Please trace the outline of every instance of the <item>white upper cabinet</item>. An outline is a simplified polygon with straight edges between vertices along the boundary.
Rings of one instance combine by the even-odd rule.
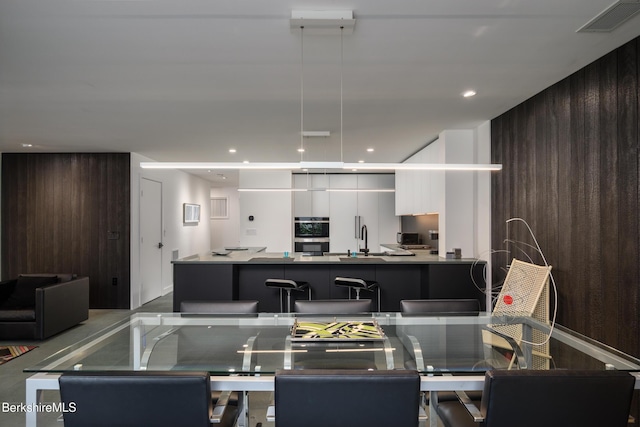
[[[416,170],[398,170],[396,173],[396,215],[409,215],[439,212],[440,210],[442,196],[444,189],[444,172],[440,171]],[[408,159],[405,163],[443,163],[441,145],[438,139]]]
[[[329,175],[303,174],[295,174],[293,182],[296,189],[307,189],[310,191],[297,191],[293,193],[294,205],[294,217],[326,217],[330,216],[329,201],[329,193],[323,190],[329,188]]]

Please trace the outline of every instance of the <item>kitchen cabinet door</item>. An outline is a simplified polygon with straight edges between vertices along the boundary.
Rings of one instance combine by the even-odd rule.
[[[374,251],[379,247],[379,209],[378,202],[380,193],[376,192],[359,191],[356,193],[357,203],[357,214],[361,219],[361,228],[366,225],[367,229],[367,248]],[[380,187],[379,182],[379,175],[367,174],[358,175],[358,189],[376,189]],[[358,248],[361,249],[365,248],[364,236],[358,243]]]
[[[297,191],[293,193],[294,217],[307,217],[312,216],[312,207],[311,192],[307,191]],[[295,174],[293,176],[293,184],[294,188],[307,188],[310,183],[309,175]]]
[[[355,250],[357,243],[355,235],[355,218],[357,214],[357,199],[354,192],[329,192],[330,218],[330,252],[345,252],[348,250]],[[357,188],[357,175],[336,175],[330,175],[329,179],[331,188]]]
[[[400,216],[409,214],[407,204],[407,199],[406,182],[408,178],[408,171],[398,170],[395,173],[395,215]]]
[[[396,215],[408,215],[440,212],[441,208],[444,191],[444,172],[440,171],[412,170],[408,170],[402,171],[400,170],[396,172],[396,195],[395,211]],[[444,163],[444,159],[442,154],[441,145],[437,140],[405,161],[405,163]]]
[[[400,219],[395,212],[395,204],[396,192],[382,192],[378,194],[378,244],[392,243],[396,242],[396,233],[400,231]],[[380,188],[394,188],[395,176],[392,174],[379,175],[379,182]],[[374,247],[370,245],[371,249]]]
[[[310,191],[311,201],[312,216],[321,217],[330,217],[330,196],[328,191]],[[330,187],[329,176],[324,174],[323,174],[321,175],[312,175],[311,180],[312,178],[313,189],[325,190]]]

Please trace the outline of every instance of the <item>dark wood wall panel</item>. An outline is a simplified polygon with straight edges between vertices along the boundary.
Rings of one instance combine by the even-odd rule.
[[[640,231],[638,222],[640,165],[639,134],[640,91],[638,61],[640,48],[638,40],[634,40],[586,67],[492,121],[492,161],[503,163],[504,170],[492,177],[493,247],[502,247],[506,234],[505,220],[515,217],[524,218],[531,225],[551,265],[559,287],[559,307],[558,320],[566,325],[640,357],[638,322],[640,312]],[[514,224],[510,229],[510,239],[527,241],[526,232],[513,230]]]
[[[637,51],[635,42],[624,46],[618,50],[617,89],[617,102],[618,120],[617,125],[620,192],[619,205],[619,279],[618,286],[620,319],[624,319],[624,327],[618,327],[618,338],[621,348],[632,350],[638,343],[637,339],[638,319],[638,282],[640,277],[638,273],[638,262],[639,256],[638,235],[638,152],[637,69]],[[637,304],[628,304],[627,301],[635,301]]]
[[[640,358],[640,228],[638,212],[640,205],[640,39],[635,39],[533,97],[492,121],[492,161],[502,163],[503,171],[492,176],[492,244],[495,249],[502,248],[506,233],[505,220],[520,216],[530,224],[553,270],[558,287],[558,322]],[[522,232],[511,230],[515,225],[510,228],[510,237],[530,242]],[[493,272],[494,280],[505,275],[498,270],[505,263],[498,263]],[[639,411],[637,399],[632,412],[637,416]]]
[[[96,153],[86,154],[21,154],[3,153],[2,158],[2,279],[14,277],[21,273],[36,272],[71,272],[90,277],[90,307],[95,308],[129,308],[130,285],[130,155],[125,153],[109,154]],[[112,284],[115,277],[117,284]]]

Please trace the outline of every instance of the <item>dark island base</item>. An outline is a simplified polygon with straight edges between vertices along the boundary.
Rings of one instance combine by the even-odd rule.
[[[484,289],[483,269],[484,263],[474,264],[470,262],[450,264],[441,263],[413,265],[409,264],[390,265],[385,263],[359,265],[329,264],[303,265],[291,263],[268,264],[215,264],[211,263],[195,264],[174,264],[174,291],[173,308],[175,312],[179,311],[181,301],[190,300],[258,300],[260,312],[280,312],[279,290],[265,287],[265,280],[272,278],[280,278],[307,281],[312,289],[312,299],[337,299],[348,298],[348,288],[334,286],[335,276],[352,277],[378,281],[381,288],[381,311],[396,312],[400,310],[400,300],[407,299],[476,298],[485,311],[485,296],[472,281],[470,272],[473,265],[473,276],[478,286]],[[372,299],[372,307],[377,307],[377,292],[362,291],[361,298]],[[292,306],[295,299],[308,299],[307,292],[292,292]]]

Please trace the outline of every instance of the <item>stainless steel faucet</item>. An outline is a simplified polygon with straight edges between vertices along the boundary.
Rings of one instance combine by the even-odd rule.
[[[365,256],[368,256],[369,251],[368,244],[368,233],[367,226],[363,225],[361,229],[361,231],[360,235],[362,240],[364,240],[364,248],[361,249]]]

